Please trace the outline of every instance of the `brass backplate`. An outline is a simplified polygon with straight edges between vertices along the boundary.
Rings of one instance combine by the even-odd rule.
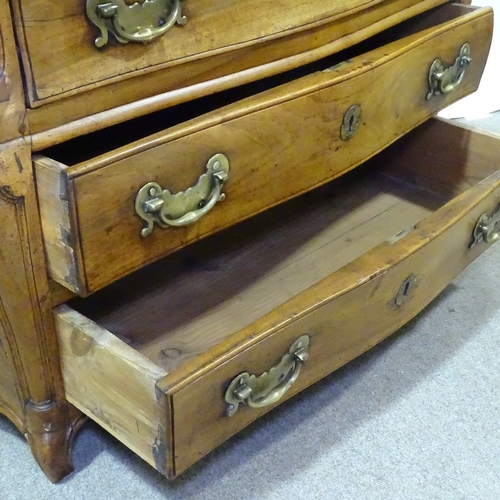
[[[258,376],[246,372],[241,373],[232,380],[225,393],[225,400],[228,404],[226,408],[226,416],[233,416],[242,403],[254,408],[259,408],[272,405],[278,402],[296,381],[301,371],[302,365],[308,357],[308,349],[311,338],[307,335],[303,335],[294,341],[287,352],[276,366]]]
[[[161,36],[175,24],[182,25],[186,24],[187,18],[181,14],[183,0],[144,0],[140,1],[120,0],[87,0],[86,6],[87,18],[102,32],[94,41],[96,47],[101,48],[107,44],[109,38],[108,33],[112,33],[118,42],[124,43],[131,42],[147,43]]]

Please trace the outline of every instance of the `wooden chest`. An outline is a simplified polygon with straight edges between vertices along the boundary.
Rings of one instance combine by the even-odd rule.
[[[252,1],[244,10],[238,1],[172,0],[47,2],[20,0],[1,3],[5,94],[0,106],[7,125],[1,135],[0,214],[2,222],[0,301],[0,409],[26,434],[37,461],[54,482],[70,471],[69,449],[72,437],[86,414],[170,479],[261,415],[376,344],[417,314],[466,266],[499,237],[500,175],[491,159],[500,155],[499,139],[430,118],[443,107],[477,89],[488,53],[492,29],[492,9],[435,1]]]

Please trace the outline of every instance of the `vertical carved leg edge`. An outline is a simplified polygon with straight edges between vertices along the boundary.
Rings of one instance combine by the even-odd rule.
[[[61,372],[57,336],[52,311],[52,301],[47,273],[40,221],[31,165],[31,148],[23,141],[18,141],[0,149],[0,405],[14,422],[25,436],[40,467],[51,481],[57,482],[70,473],[73,469],[70,453],[74,435],[83,422],[82,414],[66,401]]]

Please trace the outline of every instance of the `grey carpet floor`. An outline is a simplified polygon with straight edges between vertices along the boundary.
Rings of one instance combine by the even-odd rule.
[[[0,500],[51,499],[99,500],[140,499],[225,499],[254,500],[322,499],[499,500],[500,493],[500,244],[496,244],[472,264],[426,309],[397,333],[367,353],[265,416],[198,463],[177,480],[169,483],[140,459],[94,424],[87,424],[76,440],[73,456],[76,472],[57,485],[50,484],[34,463],[26,443],[9,421],[0,415]],[[500,131],[500,113],[479,125]]]

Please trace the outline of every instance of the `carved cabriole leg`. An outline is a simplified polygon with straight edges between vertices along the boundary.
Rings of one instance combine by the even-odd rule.
[[[73,407],[54,401],[46,403],[35,403],[31,401],[25,406],[25,435],[35,459],[48,478],[55,483],[62,479],[74,469],[71,460],[71,451],[73,440],[77,432],[87,418]]]
[[[56,482],[72,471],[69,449],[73,431],[78,427],[81,416],[71,410],[65,399],[60,371],[57,339],[51,309],[51,304],[31,162],[31,150],[23,141],[16,141],[4,146],[0,152],[0,322],[2,345],[6,361],[13,366],[0,370],[4,380],[0,387],[0,400],[4,401],[3,406],[22,419],[24,432],[38,463],[49,479]],[[12,373],[12,381],[8,380],[8,373]]]

